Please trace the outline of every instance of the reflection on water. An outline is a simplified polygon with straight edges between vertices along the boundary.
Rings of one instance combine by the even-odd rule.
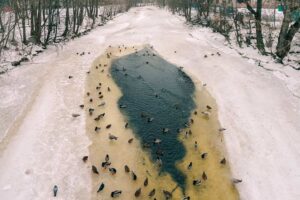
[[[161,171],[170,173],[179,186],[184,188],[186,176],[176,168],[175,163],[183,158],[186,152],[184,147],[177,137],[181,129],[185,128],[188,124],[188,120],[192,111],[196,107],[192,97],[195,87],[191,79],[183,72],[157,55],[149,48],[146,48],[140,51],[118,59],[112,63],[111,72],[113,78],[122,91],[123,95],[119,101],[120,107],[128,117],[129,125],[139,137],[143,146],[149,148],[153,160],[159,163],[162,161]]]

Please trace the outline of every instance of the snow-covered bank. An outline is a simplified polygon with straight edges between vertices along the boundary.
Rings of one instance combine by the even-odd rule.
[[[108,45],[150,44],[169,61],[182,66],[188,73],[206,83],[208,89],[215,98],[219,107],[220,122],[226,129],[225,140],[229,156],[229,160],[234,177],[244,179],[238,186],[241,198],[250,200],[275,199],[295,200],[299,198],[300,174],[300,149],[299,145],[300,139],[300,101],[298,97],[300,92],[300,72],[269,61],[264,65],[274,71],[258,67],[253,59],[242,58],[236,51],[224,45],[223,38],[207,29],[190,29],[184,23],[184,19],[154,7],[142,7],[133,9],[109,22],[104,26],[91,31],[90,34],[69,43],[59,50],[48,50],[34,61],[0,76],[0,129],[0,136],[7,135],[0,145],[0,199],[50,199],[53,185],[59,185],[59,199],[89,199],[90,179],[90,169],[86,169],[81,160],[82,156],[87,154],[89,141],[85,133],[85,124],[84,115],[72,120],[71,113],[77,112],[83,100],[85,75],[94,59],[104,51]],[[251,52],[254,58],[260,58],[255,52]],[[84,56],[75,55],[84,51]],[[220,52],[222,56],[217,56],[215,52]],[[70,74],[73,79],[67,79]]]

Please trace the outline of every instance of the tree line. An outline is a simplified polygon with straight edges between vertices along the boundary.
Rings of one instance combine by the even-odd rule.
[[[135,0],[9,0],[5,1],[1,1],[0,8],[0,56],[2,50],[6,48],[11,44],[16,46],[20,41],[22,45],[27,45],[30,43],[41,45],[44,47],[51,43],[55,43],[68,38],[78,37],[87,32],[96,26],[102,25],[118,13],[126,11],[133,5],[136,3]]]
[[[243,42],[249,46],[254,38],[256,48],[264,55],[270,53],[280,61],[282,61],[287,55],[291,48],[292,42],[295,36],[299,32],[300,26],[300,0],[272,0],[270,3],[274,10],[274,24],[276,24],[275,19],[275,14],[278,4],[282,10],[284,16],[280,26],[280,32],[276,38],[272,38],[272,28],[274,32],[275,27],[270,27],[271,21],[264,21],[262,16],[263,4],[263,0],[256,0],[256,4],[252,5],[250,0],[156,0],[157,4],[163,7],[167,6],[173,13],[177,13],[183,15],[187,21],[196,24],[200,24],[211,27],[215,31],[219,32],[229,39],[229,34],[234,31],[235,38],[239,46],[243,46]],[[277,38],[276,52],[266,52],[266,46],[271,47]],[[239,12],[238,5],[240,8],[242,4],[249,12]],[[268,30],[262,31],[264,30],[264,26],[266,26]],[[254,32],[253,29],[253,23],[254,25]]]
[[[251,4],[250,0],[142,0],[1,0],[0,5],[0,56],[2,51],[12,45],[16,46],[20,43],[24,46],[31,44],[37,44],[45,47],[49,44],[59,42],[67,39],[81,36],[96,26],[102,25],[118,13],[126,11],[131,7],[148,3],[154,2],[161,7],[166,7],[174,13],[183,15],[187,21],[193,24],[199,24],[211,27],[213,30],[222,34],[229,40],[232,35],[239,46],[248,45],[254,46],[263,54],[268,54],[270,53],[280,61],[286,57],[291,48],[292,41],[300,28],[300,15],[295,17],[295,13],[300,13],[300,0],[272,0],[271,2],[274,8],[274,26],[271,27],[272,19],[264,19],[262,14],[263,6],[263,0],[257,0],[255,5]],[[277,35],[273,33],[276,28],[275,9],[275,5],[280,5],[284,16],[279,26],[280,31]],[[274,43],[274,39],[276,44],[275,52],[270,52],[266,51],[266,47],[271,49]],[[244,5],[248,12],[240,12],[237,5]]]

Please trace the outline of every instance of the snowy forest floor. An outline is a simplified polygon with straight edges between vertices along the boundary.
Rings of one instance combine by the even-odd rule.
[[[233,177],[240,178],[244,181],[237,186],[242,199],[258,200],[265,199],[276,199],[294,200],[299,198],[300,174],[300,134],[300,72],[290,67],[275,63],[270,57],[260,56],[255,49],[244,48],[241,53],[226,43],[223,37],[209,29],[196,27],[192,28],[185,24],[185,19],[155,7],[139,7],[119,15],[104,26],[94,29],[87,35],[72,41],[59,48],[51,47],[31,61],[0,76],[0,179],[0,196],[4,199],[51,199],[53,185],[59,184],[61,192],[58,199],[90,199],[91,182],[90,171],[80,159],[88,153],[89,139],[86,133],[84,116],[74,119],[70,115],[79,111],[79,106],[83,100],[86,74],[95,59],[104,52],[109,45],[139,45],[148,44],[153,45],[157,52],[170,62],[183,67],[186,72],[206,84],[208,90],[216,100],[218,106],[220,123],[227,129],[224,133],[225,142]],[[77,53],[85,52],[85,56],[78,56]],[[68,79],[71,74],[74,78]],[[222,56],[217,56],[218,51]]]

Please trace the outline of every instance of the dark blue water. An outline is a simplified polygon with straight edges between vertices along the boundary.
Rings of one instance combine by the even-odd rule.
[[[153,162],[160,158],[162,161],[161,171],[170,173],[173,178],[180,187],[184,188],[185,182],[185,175],[176,168],[175,163],[183,158],[185,154],[185,149],[183,145],[177,138],[179,130],[186,127],[190,114],[195,107],[192,94],[193,95],[195,87],[191,79],[174,65],[166,61],[148,48],[146,48],[138,52],[120,58],[114,61],[111,68],[111,73],[114,80],[121,89],[123,95],[118,102],[123,112],[128,118],[130,126],[140,139],[145,148],[149,148]],[[162,143],[156,144],[152,142],[156,139],[160,139]],[[163,129],[169,129],[164,133]]]

